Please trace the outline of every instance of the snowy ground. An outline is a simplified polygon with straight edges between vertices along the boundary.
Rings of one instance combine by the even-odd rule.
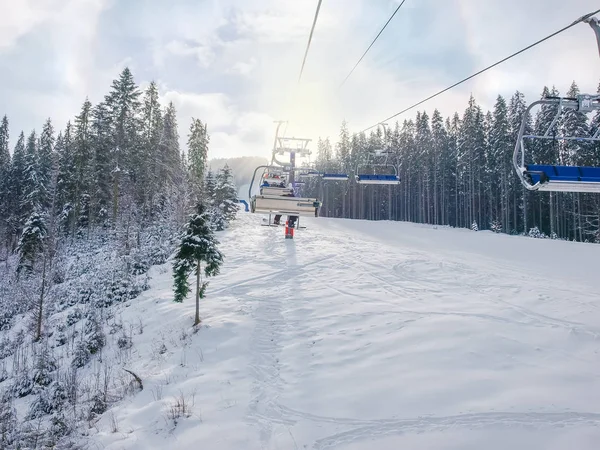
[[[240,213],[231,230],[220,236],[226,260],[222,275],[212,280],[202,310],[205,326],[196,335],[190,333],[194,305],[192,299],[182,305],[172,304],[171,267],[153,268],[152,288],[121,311],[125,321],[144,317],[144,334],[134,336],[136,350],[128,367],[143,377],[145,389],[111,409],[98,424],[91,448],[124,449],[402,449],[578,449],[597,449],[600,438],[600,303],[598,272],[600,246],[399,223],[320,219],[301,219],[308,228],[297,232],[295,241],[284,241],[282,228],[259,227],[261,216]],[[167,416],[170,405],[181,395],[193,404],[189,417],[179,419],[176,427]]]

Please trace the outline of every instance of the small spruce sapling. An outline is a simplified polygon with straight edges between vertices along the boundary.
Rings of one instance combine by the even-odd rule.
[[[218,242],[213,233],[210,223],[210,219],[203,204],[199,203],[196,209],[196,213],[191,215],[182,238],[175,258],[174,273],[175,302],[182,302],[189,292],[190,288],[188,277],[191,272],[195,270],[196,274],[196,308],[194,325],[198,325],[200,321],[199,312],[199,300],[204,297],[208,285],[208,281],[202,281],[202,270],[207,277],[217,275],[223,260],[223,256],[217,248]],[[201,267],[204,262],[204,268]]]
[[[495,232],[496,233],[501,233],[502,231],[502,225],[500,221],[498,220],[493,220],[491,223],[490,227],[491,231]]]

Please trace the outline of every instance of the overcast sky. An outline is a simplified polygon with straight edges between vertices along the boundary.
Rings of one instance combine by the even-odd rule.
[[[210,158],[269,154],[275,130],[274,120],[289,120],[288,136],[336,138],[342,119],[348,120],[350,131],[358,131],[377,122],[554,31],[599,7],[598,0],[408,0],[346,84],[340,89],[341,82],[401,0],[324,0],[301,84],[297,85],[298,73],[318,0],[0,0],[0,114],[8,114],[11,125],[11,147],[21,130],[39,129],[49,115],[59,129],[78,112],[86,96],[95,104],[108,92],[111,81],[128,65],[142,88],[154,79],[159,85],[163,102],[173,101],[177,108],[183,143],[192,116],[207,122],[211,140]],[[580,24],[479,77],[419,107],[431,113],[436,107],[445,115],[464,110],[471,92],[485,109],[492,107],[498,93],[509,97],[518,88],[532,101],[545,85],[554,85],[564,94],[574,79],[583,91],[595,92],[600,80],[600,63],[592,29],[586,24]],[[414,117],[416,110],[398,118]]]

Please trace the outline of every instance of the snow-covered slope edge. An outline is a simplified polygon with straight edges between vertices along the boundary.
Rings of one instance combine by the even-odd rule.
[[[121,305],[117,314],[129,323],[143,322],[144,332],[133,337],[133,352],[125,367],[141,377],[145,389],[127,398],[104,415],[90,430],[90,436],[108,448],[165,448],[175,446],[187,447],[179,441],[193,442],[197,439],[211,442],[217,426],[221,433],[227,434],[225,427],[230,426],[229,433],[233,436],[239,433],[237,426],[242,417],[232,417],[228,410],[237,404],[249,402],[247,373],[243,370],[248,364],[243,348],[248,346],[247,339],[250,323],[240,320],[246,313],[235,296],[222,294],[222,289],[234,280],[247,274],[239,273],[234,269],[236,261],[235,253],[243,252],[243,247],[236,248],[235,242],[243,245],[243,239],[239,239],[238,223],[233,223],[233,231],[222,232],[218,237],[224,244],[220,247],[227,255],[222,277],[211,278],[207,296],[201,303],[202,326],[192,329],[194,314],[193,295],[181,305],[173,302],[172,262],[151,268],[150,289],[128,305]]]
[[[298,232],[295,241],[284,241],[282,229],[259,227],[260,217],[241,213],[231,229],[219,237],[226,259],[221,276],[213,278],[201,307],[205,325],[192,334],[193,301],[173,305],[170,264],[152,269],[151,288],[131,303],[117,307],[125,324],[143,322],[143,334],[134,334],[131,354],[121,365],[143,378],[144,390],[132,393],[102,416],[90,429],[91,448],[126,449],[197,448],[236,449],[314,448],[357,449],[437,448],[476,449],[593,449],[600,438],[600,400],[598,364],[600,345],[600,300],[593,268],[600,255],[598,246],[429,227],[411,224],[320,219],[302,221],[310,228]]]

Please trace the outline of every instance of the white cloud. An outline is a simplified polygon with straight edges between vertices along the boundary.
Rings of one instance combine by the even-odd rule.
[[[307,40],[307,34],[306,29],[312,18],[313,11],[301,2],[291,2],[271,7],[267,9],[251,11],[240,10],[233,18],[233,24],[241,35],[259,44],[277,44],[294,42],[298,40]]]
[[[222,132],[215,132],[210,135],[210,144],[209,159],[218,158],[248,156],[262,156],[266,157],[270,156],[270,146],[266,146],[269,141],[261,142],[250,142],[245,140],[238,135]]]
[[[288,135],[336,138],[341,121],[347,118],[351,131],[357,131],[395,113],[487,65],[565,25],[595,7],[596,0],[508,0],[494,3],[469,0],[407,2],[343,88],[339,84],[397,5],[399,1],[329,0],[323,3],[301,85],[296,83],[316,5],[316,1],[247,0],[181,1],[171,3],[149,0],[145,8],[133,8],[130,3],[114,1],[112,13],[128,26],[106,30],[107,23],[97,24],[107,6],[106,0],[22,0],[4,8],[11,12],[0,19],[0,51],[18,48],[18,38],[35,32],[45,36],[54,50],[47,55],[64,86],[59,90],[36,97],[35,90],[19,94],[24,101],[14,108],[34,110],[36,123],[26,123],[25,128],[39,127],[42,117],[73,117],[88,94],[93,102],[100,100],[125,63],[129,64],[138,82],[142,85],[155,78],[161,88],[163,104],[172,100],[177,107],[182,145],[186,142],[191,116],[207,122],[211,136],[211,157],[257,154],[267,156],[272,144],[275,119],[289,120]],[[465,110],[470,93],[485,107],[490,109],[499,93],[509,97],[516,89],[526,93],[528,100],[540,94],[543,85],[555,85],[564,93],[573,79],[586,91],[596,90],[600,65],[591,29],[582,24],[417,108],[431,113],[437,107],[445,116]],[[101,63],[96,55],[98,44],[107,42],[115,48],[102,47],[105,53],[112,51],[120,56],[105,55]],[[414,118],[415,110],[396,119]]]
[[[11,135],[15,138],[21,129],[29,130],[35,128],[39,129],[45,119],[51,116],[57,128],[63,128],[68,120],[76,115],[87,95],[92,99],[102,96],[100,86],[106,87],[110,79],[106,79],[106,70],[97,67],[91,49],[97,37],[97,22],[100,15],[110,4],[112,0],[27,0],[16,2],[2,1],[0,18],[0,53],[11,71],[11,79],[19,83],[18,87],[5,84],[0,89],[0,97],[11,98],[4,106],[11,125]],[[49,89],[40,89],[47,84]]]
[[[237,115],[235,106],[231,104],[230,100],[225,94],[219,93],[199,94],[174,91],[167,91],[161,98],[162,103],[165,105],[172,101],[178,112],[178,117],[194,118],[198,118],[212,127],[220,127],[227,126],[231,124],[236,113]]]
[[[10,0],[0,0],[0,40],[0,50],[14,46],[19,38],[34,30],[42,25],[50,25],[56,30],[66,33],[73,32],[77,34],[83,33],[85,35],[93,34],[94,29],[89,27],[86,19],[96,14],[105,7],[107,1],[103,0],[21,0],[17,2]]]
[[[274,119],[266,114],[250,111],[241,111],[227,95],[221,93],[205,94],[186,93],[175,91],[168,91],[160,98],[163,104],[173,103],[178,112],[180,135],[182,142],[186,141],[192,118],[198,118],[207,124],[208,130],[211,140],[209,157],[213,158],[256,155],[267,156],[272,144],[268,143],[272,139],[271,128]]]
[[[336,0],[323,4],[301,85],[296,82],[316,3],[264,1],[233,3],[235,13],[228,15],[227,26],[235,28],[234,39],[212,41],[216,58],[210,69],[228,74],[239,73],[245,88],[242,93],[228,98],[237,118],[239,111],[290,121],[289,133],[316,139],[320,136],[337,137],[342,119],[348,120],[351,131],[358,131],[411,105],[562,26],[590,9],[591,0],[574,0],[567,6],[558,2],[551,9],[545,0],[534,0],[524,6],[520,0],[508,0],[504,4],[488,5],[475,0],[454,0],[441,5],[430,1],[424,6],[406,4],[343,88],[338,85],[396,6],[392,3]],[[437,107],[445,116],[464,111],[471,92],[484,108],[492,108],[498,93],[509,97],[517,89],[527,94],[529,99],[537,96],[545,84],[555,84],[565,91],[573,78],[585,89],[595,89],[597,71],[583,68],[598,66],[592,33],[585,24],[563,35],[452,90],[393,120],[413,118],[417,110],[432,112]],[[240,141],[241,128],[235,126],[238,119],[234,118],[230,124],[233,128],[214,138],[215,151],[245,154],[250,147]],[[266,148],[270,148],[275,126],[268,120],[263,122]],[[462,49],[464,61],[457,61],[451,56]],[[427,9],[433,7],[436,13],[428,16]]]
[[[173,40],[162,46],[156,47],[153,55],[155,64],[160,66],[164,65],[167,58],[171,56],[180,57],[184,57],[191,56],[197,62],[199,67],[205,68],[215,61],[216,57],[214,46],[198,43],[185,42],[180,40]]]
[[[233,66],[227,71],[230,73],[238,74],[247,76],[251,74],[257,66],[257,62],[256,58],[252,57],[247,61],[239,61],[233,64]]]
[[[16,2],[9,0],[0,0],[0,10],[2,13],[0,16],[0,50],[12,47],[16,42],[18,38],[26,34],[35,27],[56,16],[57,12],[63,2],[60,0],[23,0]]]

